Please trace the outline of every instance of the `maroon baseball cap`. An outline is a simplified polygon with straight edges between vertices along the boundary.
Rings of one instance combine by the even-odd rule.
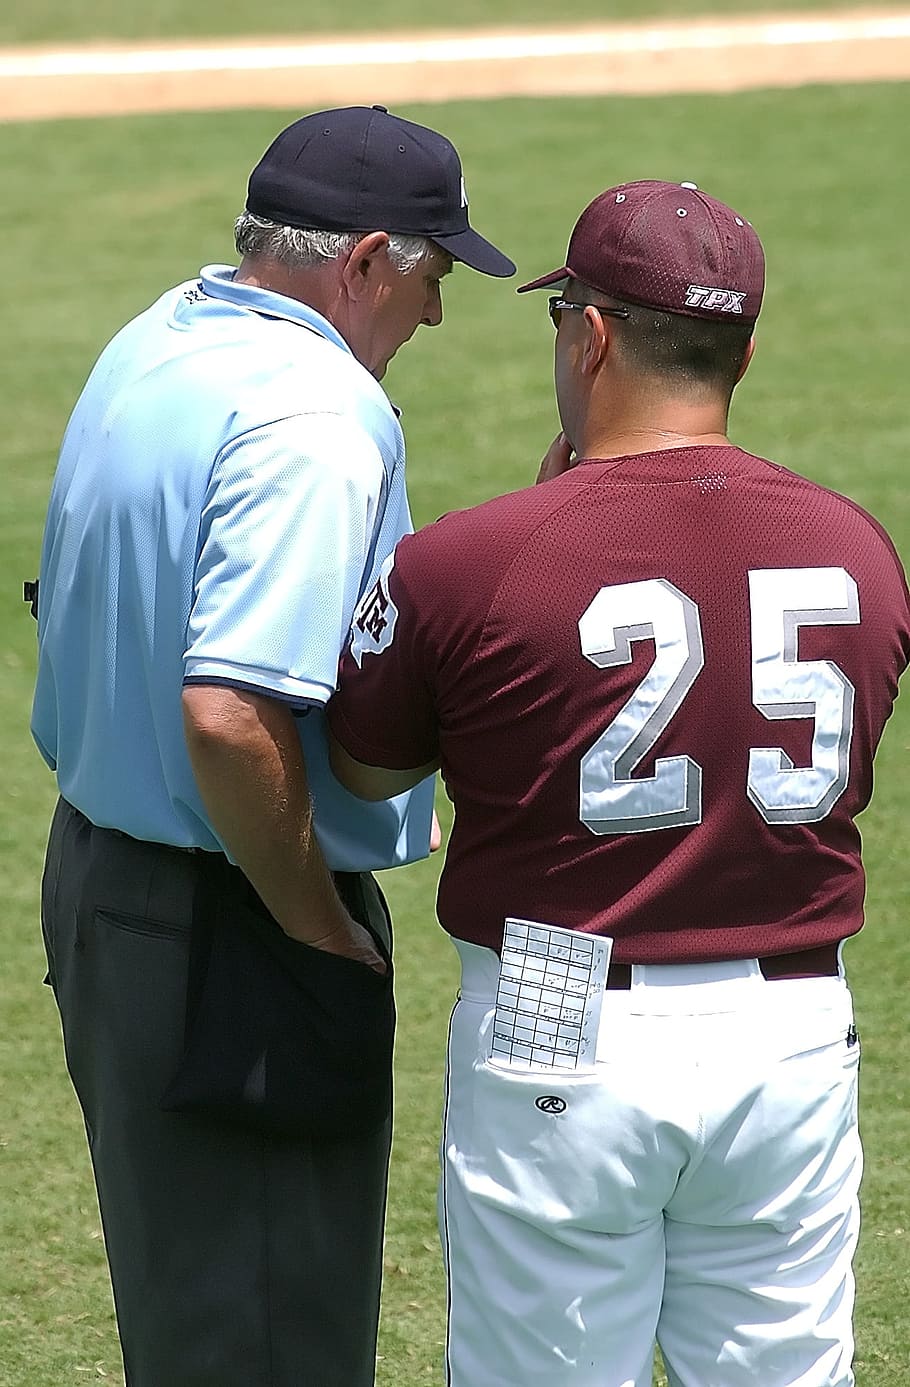
[[[250,174],[246,207],[251,212],[287,226],[335,231],[369,231],[377,229],[432,238],[456,259],[485,274],[504,278],[516,272],[513,262],[469,225],[467,197],[460,158],[449,140],[437,132],[390,113],[383,105],[354,107],[315,112],[296,121],[279,133]]]
[[[731,208],[699,191],[693,183],[674,184],[650,180],[621,184],[602,193],[581,213],[572,233],[564,266],[517,288],[519,293],[545,287],[573,278],[615,299],[673,313],[744,324],[754,323],[759,314],[764,286],[764,257],[760,240],[750,224]]]

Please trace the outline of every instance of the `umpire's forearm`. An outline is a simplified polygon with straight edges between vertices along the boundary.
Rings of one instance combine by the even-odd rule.
[[[313,831],[311,802],[304,759],[292,712],[282,703],[259,695],[213,685],[187,685],[183,692],[184,730],[194,775],[211,823],[234,861],[241,867],[278,923],[290,936],[339,952],[359,954],[364,942],[338,897]]]

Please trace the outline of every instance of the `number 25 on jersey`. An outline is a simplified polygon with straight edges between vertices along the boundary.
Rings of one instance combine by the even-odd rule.
[[[631,663],[633,641],[653,638],[656,656],[648,672],[616,717],[582,757],[580,773],[580,818],[597,835],[639,832],[700,823],[702,814],[702,768],[688,754],[656,759],[651,777],[631,777],[680,708],[704,665],[704,650],[698,605],[666,579],[651,579],[601,588],[578,622],[582,654],[601,670]],[[814,718],[811,765],[797,768],[781,747],[750,748],[744,792],[767,823],[810,823],[824,819],[847,786],[853,719],[854,688],[842,671],[829,660],[798,660],[799,627],[857,624],[860,619],[857,586],[843,567],[793,569],[765,569],[749,571],[752,702],[768,720]]]

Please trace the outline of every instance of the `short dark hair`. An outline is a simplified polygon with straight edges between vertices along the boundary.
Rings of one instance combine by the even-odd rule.
[[[680,385],[712,388],[719,393],[731,394],[738,378],[753,330],[753,324],[709,320],[704,318],[655,310],[618,301],[615,302],[629,311],[629,318],[615,322],[617,338],[625,355],[642,372],[673,381]]]

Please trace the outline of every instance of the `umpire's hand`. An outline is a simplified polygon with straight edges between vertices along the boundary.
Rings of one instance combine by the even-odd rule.
[[[387,964],[377,949],[375,942],[368,930],[348,915],[347,921],[329,933],[318,938],[290,935],[307,945],[327,952],[339,954],[368,966],[381,975],[387,974]]]

